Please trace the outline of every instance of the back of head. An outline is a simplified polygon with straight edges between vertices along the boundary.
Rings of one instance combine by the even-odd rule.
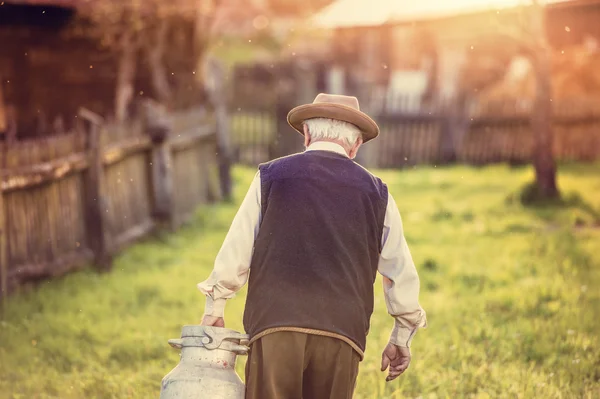
[[[311,141],[327,140],[328,141],[341,141],[350,146],[354,145],[361,136],[361,132],[358,127],[350,123],[344,121],[326,118],[312,118],[304,121],[304,124],[307,126],[310,133]]]

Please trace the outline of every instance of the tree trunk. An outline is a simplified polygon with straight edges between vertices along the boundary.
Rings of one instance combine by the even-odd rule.
[[[115,117],[118,122],[124,121],[128,115],[128,107],[133,98],[134,92],[134,81],[136,70],[136,46],[131,32],[126,32],[121,39],[121,53],[118,66],[115,105]]]
[[[200,63],[205,51],[208,42],[210,38],[211,28],[210,24],[211,20],[210,16],[214,13],[214,5],[212,0],[197,0],[196,15],[194,26],[194,37],[193,44],[194,48],[193,53],[197,61]]]
[[[556,166],[553,155],[552,105],[551,71],[550,67],[551,59],[550,49],[545,38],[545,9],[534,0],[532,22],[533,31],[537,41],[533,56],[533,63],[535,75],[536,89],[531,120],[534,141],[533,158],[538,194],[545,199],[557,198],[559,194],[556,182]]]
[[[536,184],[538,188],[538,193],[544,198],[557,198],[559,194],[556,183],[556,166],[553,155],[552,107],[551,98],[551,90],[550,73],[548,61],[545,56],[538,56],[535,63],[536,79],[536,93],[533,106],[531,124],[533,132],[534,141],[533,158],[536,177]]]
[[[169,27],[168,21],[164,18],[159,24],[155,33],[155,41],[148,42],[146,47],[148,54],[148,58],[154,92],[158,100],[163,104],[168,105],[171,99],[171,89],[167,75],[167,70],[165,66],[164,59],[165,49]]]

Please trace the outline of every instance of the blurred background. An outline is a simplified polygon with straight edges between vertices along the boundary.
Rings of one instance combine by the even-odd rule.
[[[386,384],[377,366],[392,325],[379,290],[356,398],[479,397],[600,398],[600,125],[600,0],[302,0],[0,0],[0,276],[2,313],[0,317],[0,398],[157,398],[162,377],[178,362],[177,353],[169,349],[165,340],[179,336],[181,325],[199,323],[205,300],[194,287],[212,271],[212,262],[259,163],[302,150],[302,140],[286,123],[287,111],[323,92],[358,96],[361,107],[381,126],[381,136],[361,149],[357,161],[385,178],[401,209],[408,241],[421,277],[422,301],[431,325],[414,340],[412,369],[397,382]],[[243,291],[227,308],[227,326],[242,331]],[[242,376],[245,358],[236,367]]]

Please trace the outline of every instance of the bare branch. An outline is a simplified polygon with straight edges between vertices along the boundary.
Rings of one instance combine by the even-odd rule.
[[[155,91],[161,102],[168,103],[171,98],[171,88],[167,76],[167,71],[165,67],[164,59],[167,37],[170,26],[170,19],[164,18],[159,21],[154,37],[154,40],[146,42],[146,50],[149,62],[150,69],[152,76],[152,81]]]

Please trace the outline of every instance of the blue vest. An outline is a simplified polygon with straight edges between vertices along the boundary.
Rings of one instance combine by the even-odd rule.
[[[388,196],[387,186],[378,178],[347,157],[328,151],[308,151],[279,159],[260,165],[262,219],[252,258],[244,320],[244,326],[247,333],[254,336],[267,329],[279,327],[294,327],[314,329],[336,333],[348,338],[364,351],[374,302],[373,286],[376,276]]]

